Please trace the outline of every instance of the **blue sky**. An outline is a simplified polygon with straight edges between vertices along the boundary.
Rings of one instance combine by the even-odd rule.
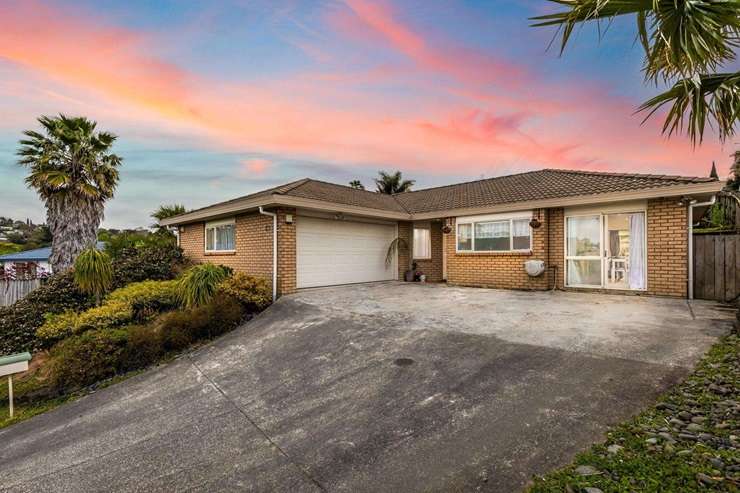
[[[125,159],[117,194],[106,209],[106,227],[132,227],[150,224],[149,213],[162,203],[179,202],[191,209],[306,176],[341,183],[357,178],[370,187],[378,169],[399,170],[417,181],[417,188],[547,167],[675,174],[706,175],[713,159],[723,171],[728,165],[733,143],[720,145],[713,134],[695,151],[683,136],[667,140],[660,135],[659,117],[642,126],[633,109],[658,89],[643,84],[641,48],[635,43],[634,18],[616,20],[600,41],[594,25],[579,30],[561,58],[556,46],[547,51],[554,30],[530,28],[528,18],[554,9],[547,1],[321,1],[247,0],[223,2],[149,1],[5,1],[0,2],[0,165],[0,215],[43,221],[43,205],[23,184],[24,170],[16,166],[14,152],[23,129],[35,128],[38,115],[60,113],[88,116],[120,137],[114,150]]]

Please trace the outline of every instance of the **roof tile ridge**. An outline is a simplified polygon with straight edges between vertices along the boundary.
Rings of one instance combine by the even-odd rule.
[[[429,191],[439,189],[471,184],[491,181],[506,178],[515,177],[547,171],[546,169],[539,169],[537,170],[532,170],[524,172],[478,179],[462,182],[454,183],[446,185],[440,185],[433,187],[424,188],[417,190],[413,190],[391,194],[394,196],[400,196],[406,194],[410,194]]]

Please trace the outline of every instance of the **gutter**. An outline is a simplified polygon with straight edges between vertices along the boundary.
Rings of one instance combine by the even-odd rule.
[[[712,206],[716,201],[716,196],[712,196],[710,201],[698,203],[696,200],[690,200],[688,207],[688,219],[689,223],[688,228],[688,299],[690,300],[694,299],[694,288],[693,284],[694,278],[694,271],[693,258],[694,254],[693,247],[693,208],[697,206]]]
[[[278,257],[277,259],[278,251],[277,224],[277,213],[268,212],[264,211],[263,206],[259,206],[259,213],[263,215],[273,217],[273,256],[272,279],[272,301],[275,302],[277,298],[277,271]]]

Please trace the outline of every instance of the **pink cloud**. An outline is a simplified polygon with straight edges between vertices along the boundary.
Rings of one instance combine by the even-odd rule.
[[[383,1],[344,0],[357,19],[352,18],[345,13],[339,12],[332,18],[337,26],[345,27],[345,33],[359,33],[359,39],[368,39],[368,31],[356,29],[358,20],[400,52],[415,62],[420,67],[449,76],[460,81],[477,85],[497,84],[510,86],[525,74],[522,67],[475,51],[446,43],[445,49],[433,45],[427,38],[400,21],[391,6]]]
[[[631,117],[631,103],[610,97],[595,88],[546,87],[518,67],[461,49],[435,48],[441,42],[431,41],[399,20],[391,8],[358,0],[350,0],[352,18],[366,26],[368,36],[382,36],[391,47],[425,70],[447,75],[458,83],[442,89],[414,77],[414,68],[381,65],[351,77],[321,78],[309,73],[252,84],[227,82],[195,73],[151,55],[153,44],[148,36],[135,31],[108,26],[98,18],[72,15],[36,2],[4,2],[0,8],[0,57],[73,87],[104,96],[117,111],[120,119],[144,119],[204,136],[216,146],[354,165],[392,164],[416,172],[472,174],[501,168],[524,167],[560,167],[704,173],[703,166],[721,155],[718,145],[709,143],[694,152],[683,138],[667,142],[660,136],[656,120],[640,129],[638,118]],[[395,97],[370,89],[389,82],[401,83],[411,96]],[[487,91],[481,84],[490,82],[521,88],[507,91],[507,96]],[[249,160],[242,165],[245,172],[264,173],[270,164]]]
[[[262,158],[252,158],[241,161],[241,167],[242,175],[245,176],[259,175],[264,174],[267,170],[272,164],[270,160]]]

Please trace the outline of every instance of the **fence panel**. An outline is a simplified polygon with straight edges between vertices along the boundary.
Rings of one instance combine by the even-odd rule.
[[[41,279],[17,280],[4,279],[0,281],[0,306],[8,306],[23,298],[28,294],[39,287],[41,284]]]
[[[694,251],[694,294],[695,298],[721,301],[725,302],[735,300],[740,294],[740,234],[698,234],[693,237]]]

